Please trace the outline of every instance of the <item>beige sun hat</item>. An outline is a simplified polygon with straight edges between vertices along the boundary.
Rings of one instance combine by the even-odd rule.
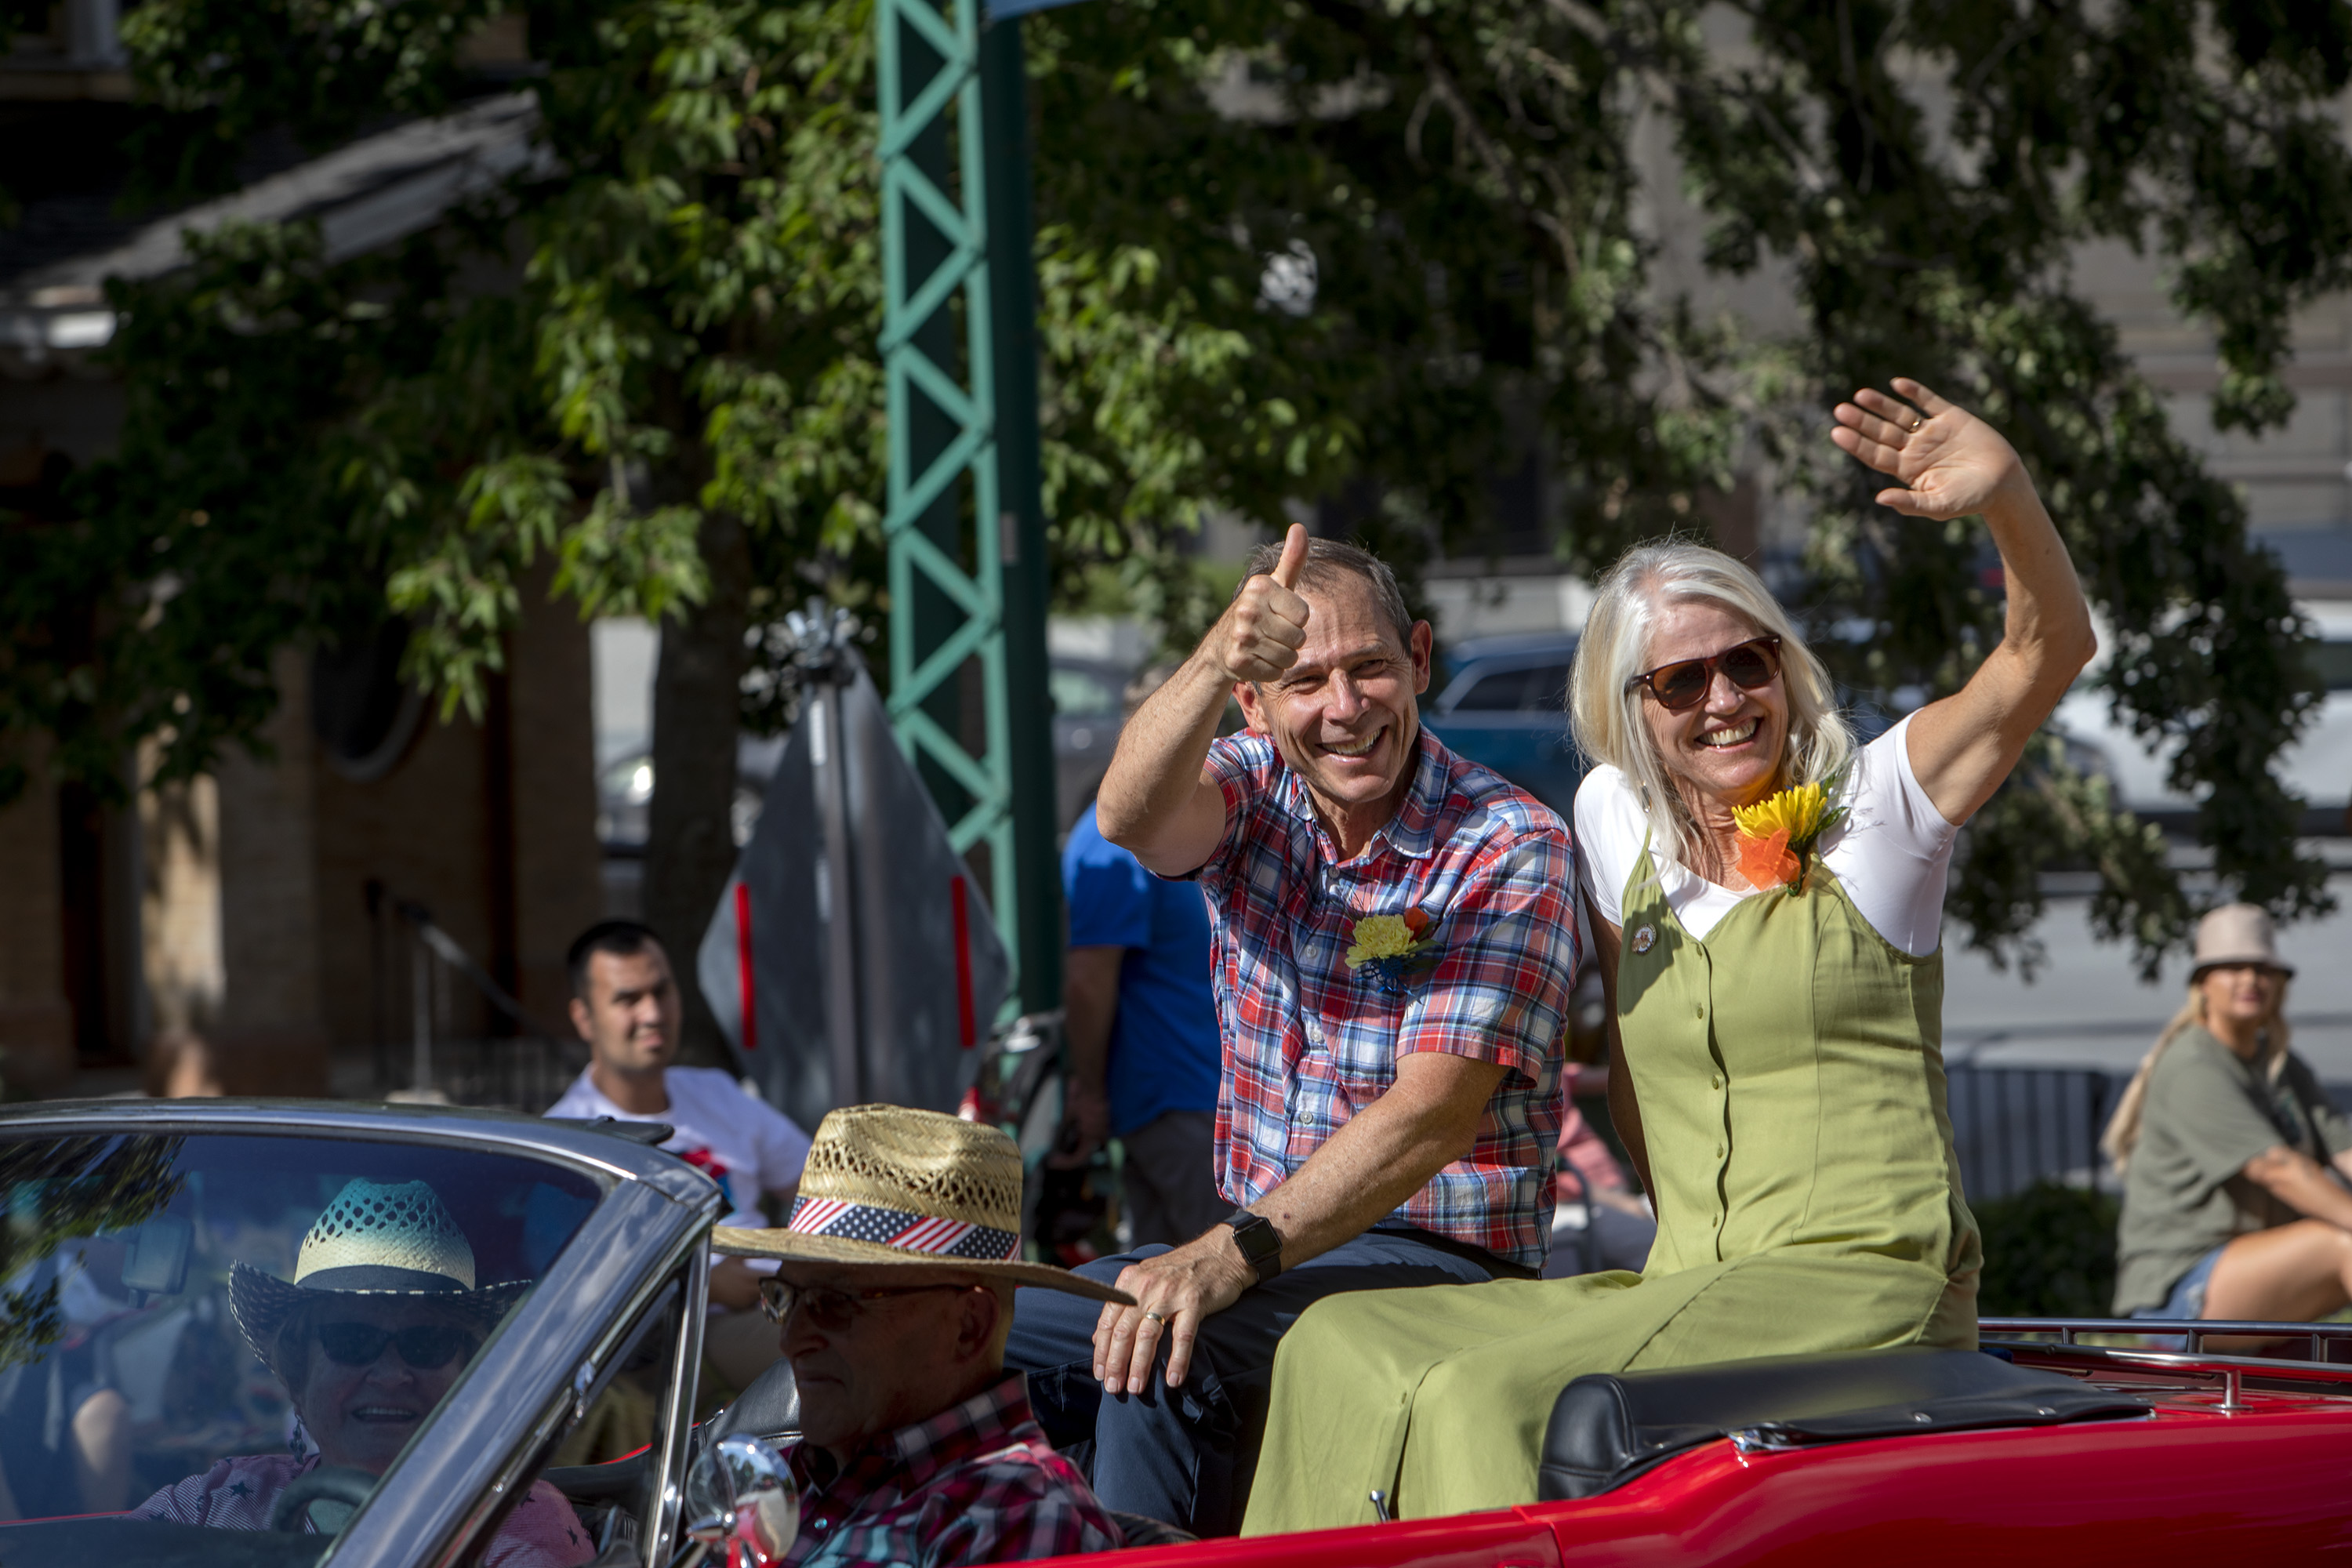
[[[2212,967],[2260,964],[2290,978],[2295,972],[2278,956],[2273,921],[2267,911],[2256,904],[2238,903],[2215,908],[2200,919],[2196,934],[2192,984]]]
[[[883,1104],[838,1109],[825,1115],[814,1138],[786,1228],[716,1227],[712,1246],[723,1254],[794,1261],[880,1266],[997,1279],[1132,1306],[1132,1298],[1110,1287],[1052,1266],[1019,1261],[1023,1167],[1017,1146],[1002,1131],[936,1112]]]
[[[360,1177],[348,1183],[316,1219],[300,1246],[291,1283],[242,1262],[231,1266],[229,1284],[231,1313],[245,1340],[266,1363],[271,1362],[278,1332],[294,1309],[330,1294],[431,1299],[488,1329],[529,1286],[528,1280],[478,1288],[473,1249],[432,1186],[424,1181],[383,1184]]]

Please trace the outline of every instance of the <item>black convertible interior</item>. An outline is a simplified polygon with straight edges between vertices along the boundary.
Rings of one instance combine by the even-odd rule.
[[[2146,1416],[2146,1402],[2091,1387],[2058,1373],[2018,1367],[1999,1352],[1917,1348],[1771,1358],[1683,1369],[1580,1376],[1559,1394],[1548,1426],[1539,1468],[1540,1500],[1590,1498],[1619,1487],[1676,1454],[1728,1436],[1758,1447],[1780,1448],[1935,1432]]]

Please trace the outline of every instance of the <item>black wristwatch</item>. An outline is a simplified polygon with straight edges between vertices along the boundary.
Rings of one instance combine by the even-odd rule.
[[[1269,1220],[1244,1209],[1238,1209],[1221,1222],[1233,1228],[1234,1241],[1246,1260],[1256,1271],[1261,1284],[1272,1279],[1281,1272],[1281,1238]]]

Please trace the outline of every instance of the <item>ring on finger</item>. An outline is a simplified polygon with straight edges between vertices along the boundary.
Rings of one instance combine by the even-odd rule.
[[[1923,427],[1926,421],[1923,417],[1914,419],[1906,428],[1906,432],[1915,433]]]
[[[1167,1321],[1165,1317],[1154,1310],[1146,1310],[1143,1315],[1148,1319],[1164,1327]]]

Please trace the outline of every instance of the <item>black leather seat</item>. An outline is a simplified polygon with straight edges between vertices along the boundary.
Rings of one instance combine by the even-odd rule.
[[[2091,1388],[2059,1373],[2020,1367],[1981,1352],[1916,1348],[1845,1354],[1771,1358],[1664,1371],[1587,1375],[1571,1382],[1557,1400],[1544,1440],[1538,1492],[1545,1501],[1591,1497],[1613,1489],[1675,1454],[1731,1434],[1769,1447],[1994,1426],[2026,1426],[2147,1415],[2145,1402]]]
[[[708,1424],[709,1440],[747,1434],[774,1442],[799,1436],[800,1410],[796,1385],[790,1360],[780,1357]]]

